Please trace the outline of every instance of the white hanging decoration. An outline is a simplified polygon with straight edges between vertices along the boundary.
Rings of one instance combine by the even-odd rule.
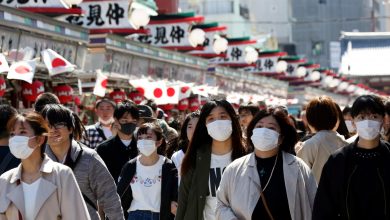
[[[296,74],[298,77],[304,77],[306,75],[307,71],[307,69],[305,67],[301,66],[299,67],[298,68]]]
[[[251,47],[249,47],[249,46],[245,48],[245,60],[247,64],[251,64],[257,61],[258,57],[258,53],[255,48]]]
[[[189,44],[190,42],[191,46],[196,47],[199,45],[203,45],[204,41],[206,40],[205,33],[202,29],[196,28],[192,30],[189,35]]]
[[[228,47],[228,43],[227,39],[222,37],[218,35],[215,35],[214,38],[213,49],[216,54],[220,54],[226,51],[227,51]]]
[[[281,72],[285,72],[287,70],[288,64],[286,61],[282,60],[280,61],[276,64],[276,72],[281,73]]]
[[[315,81],[320,80],[321,76],[321,73],[318,71],[314,71],[310,74],[309,78],[310,76],[310,80]]]
[[[145,9],[141,8],[130,8],[131,12],[129,14],[129,22],[133,28],[137,30],[141,28],[141,27],[145,27],[150,21],[150,16]]]

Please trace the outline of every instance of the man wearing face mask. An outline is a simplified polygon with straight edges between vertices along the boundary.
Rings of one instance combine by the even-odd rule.
[[[95,124],[87,126],[86,131],[81,142],[90,148],[95,149],[97,145],[111,137],[113,135],[114,125],[113,127],[114,120],[113,116],[116,105],[115,102],[107,98],[102,98],[104,99],[97,100],[95,106],[95,111],[99,121]]]
[[[116,106],[114,113],[115,124],[119,129],[117,135],[112,137],[98,145],[96,149],[98,154],[99,154],[105,163],[109,171],[117,183],[121,170],[124,164],[131,159],[132,159],[138,155],[136,140],[134,140],[133,135],[136,128],[139,117],[139,111],[135,103],[129,100],[124,100]]]
[[[385,112],[385,107],[380,97],[373,95],[363,95],[356,99],[351,109],[351,115],[353,119],[353,124],[356,128],[358,138],[352,143],[334,153],[328,160],[324,166],[314,204],[313,220],[332,219],[390,219],[390,192],[389,188],[390,180],[390,147],[387,142],[380,140],[380,131],[383,123]]]

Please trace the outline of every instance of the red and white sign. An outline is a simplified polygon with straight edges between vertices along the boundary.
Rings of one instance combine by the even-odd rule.
[[[43,62],[44,62],[47,68],[50,75],[52,76],[63,73],[70,72],[74,71],[75,67],[76,66],[72,64],[63,57],[56,52],[50,49],[45,50],[41,52],[43,58]]]
[[[193,111],[191,112],[198,110],[200,107],[199,99],[198,97],[194,97],[190,99],[189,100],[189,107],[190,111]]]
[[[106,92],[107,87],[108,77],[103,74],[100,70],[97,70],[96,73],[97,74],[95,86],[93,92],[93,94],[101,97],[104,97]]]
[[[0,54],[0,73],[7,72],[9,71],[9,66],[5,56],[2,54]]]
[[[177,105],[178,110],[183,111],[187,110],[189,106],[189,101],[186,97],[186,99],[183,99],[179,101],[178,106]]]
[[[127,97],[126,98],[126,93],[120,90],[115,90],[109,94],[110,98],[114,100],[117,104],[118,103],[126,99]]]
[[[214,27],[202,29],[205,31],[205,41],[203,46],[204,46],[203,50],[194,50],[187,53],[197,56],[206,57],[214,57],[218,56],[214,51],[213,49],[214,35],[219,34],[220,34],[225,31],[226,31],[227,27],[225,26],[217,26],[219,27]]]
[[[245,48],[249,46],[252,46],[257,44],[257,40],[244,40],[246,41],[230,42],[229,43],[228,49],[226,53],[226,57],[220,57],[214,58],[210,60],[210,63],[217,64],[232,66],[246,66],[248,65],[245,59]]]
[[[2,5],[5,5],[11,7],[40,7],[51,8],[64,7],[64,3],[62,3],[62,0],[22,0],[24,1],[16,0],[3,0],[5,1],[0,1],[1,6]]]
[[[138,91],[133,91],[129,93],[129,98],[137,104],[139,104],[144,100],[144,96],[137,90]]]
[[[39,95],[44,92],[44,86],[42,82],[37,80],[30,84],[30,83],[23,82],[22,85],[22,94],[24,99],[28,101],[34,102],[38,96]]]
[[[32,83],[35,72],[36,62],[33,60],[29,61],[21,61],[13,63],[10,68],[8,72],[7,79],[13,79],[22,80],[31,84]]]
[[[54,93],[56,94],[59,99],[61,104],[65,104],[72,101],[73,99],[73,90],[71,86],[67,85],[60,85],[53,88]]]
[[[6,89],[6,83],[3,77],[1,75],[0,78],[0,97],[4,96]]]

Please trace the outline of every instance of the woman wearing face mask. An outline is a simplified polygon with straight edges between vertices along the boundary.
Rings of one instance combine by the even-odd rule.
[[[226,166],[239,157],[245,155],[246,150],[242,142],[241,128],[236,114],[230,103],[225,100],[214,100],[206,103],[202,108],[199,119],[192,138],[185,155],[181,168],[182,177],[179,192],[179,205],[176,218],[178,220],[197,220],[203,219],[210,220],[215,219],[216,199],[216,192],[219,185],[222,174]]]
[[[36,113],[30,113],[26,115],[18,115],[7,124],[11,135],[9,142],[10,151],[13,155],[21,160],[21,164],[17,167],[1,175],[0,180],[0,219],[17,220],[23,219],[28,220],[36,220],[59,219],[67,220],[82,219],[90,219],[86,206],[72,171],[67,167],[52,161],[44,154],[44,149],[48,127],[42,116]]]
[[[247,130],[248,141],[248,145],[254,148],[254,152],[244,157],[238,159],[227,167],[222,178],[217,194],[218,201],[216,213],[217,213],[217,219],[223,220],[228,219],[250,219],[311,220],[312,207],[316,191],[316,183],[314,178],[306,164],[301,160],[288,152],[297,141],[297,135],[296,131],[288,121],[287,116],[278,110],[270,111],[260,111],[250,123]]]
[[[372,95],[364,95],[357,98],[353,104],[351,110],[351,114],[358,136],[355,142],[339,150],[330,157],[324,167],[321,177],[314,205],[313,220],[332,219],[390,219],[390,191],[388,186],[390,185],[390,147],[387,142],[380,140],[380,132],[384,119],[385,111],[385,107],[380,97]]]
[[[163,135],[163,130],[157,123],[145,123],[138,129],[137,136],[137,146],[140,152],[139,156],[126,163],[122,170],[118,184],[118,192],[121,198],[122,206],[128,220],[138,220],[142,219],[159,220],[173,220],[177,205],[177,171],[173,163],[165,157],[157,153],[157,148],[162,147],[166,144]]]
[[[77,115],[64,106],[56,104],[52,104],[44,107],[42,111],[43,116],[49,124],[49,133],[46,150],[47,155],[53,160],[68,166],[72,169],[82,193],[89,212],[92,219],[104,219],[104,216],[99,217],[98,210],[104,212],[109,219],[123,219],[123,212],[120,204],[120,200],[116,190],[116,186],[114,181],[103,161],[95,150],[90,149],[84,145],[78,142],[84,130],[81,122]]]
[[[179,140],[179,150],[173,154],[171,159],[177,168],[178,170],[179,175],[180,175],[181,165],[183,159],[186,151],[191,140],[196,126],[199,119],[200,113],[198,110],[187,115],[185,119],[181,128]]]

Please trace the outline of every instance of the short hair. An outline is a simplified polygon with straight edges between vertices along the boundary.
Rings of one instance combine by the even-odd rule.
[[[362,95],[357,98],[354,102],[351,109],[351,116],[354,118],[360,114],[363,113],[368,113],[366,112],[377,114],[384,116],[385,114],[385,106],[382,99],[378,96],[374,95]]]
[[[343,110],[342,111],[343,116],[349,114],[351,114],[351,107],[349,106],[345,106]]]
[[[51,105],[46,105],[44,109],[42,111],[42,116],[46,119],[47,119],[49,124],[53,126],[54,125],[58,123],[65,123],[67,127],[67,128],[72,130],[72,133],[70,138],[74,138],[76,141],[81,139],[84,131],[85,131],[84,125],[82,123],[79,117],[73,112],[68,108],[62,105],[54,104],[49,104]]]
[[[326,130],[332,130],[336,125],[339,118],[339,113],[335,102],[330,97],[326,96],[320,96],[311,100],[308,104],[306,110],[306,117],[309,124],[310,125],[317,131]]]
[[[18,114],[17,110],[10,105],[6,104],[1,104],[0,107],[0,122],[1,120],[0,127],[0,139],[7,138],[9,138],[9,133],[7,127],[7,123]]]
[[[122,118],[125,113],[129,113],[132,117],[134,119],[139,119],[139,110],[134,102],[130,100],[124,100],[116,105],[114,113],[114,118],[118,119]]]
[[[245,104],[240,105],[240,107],[238,109],[238,113],[241,113],[243,111],[249,111],[254,117],[259,111],[260,110],[258,106],[250,102]]]
[[[104,98],[97,100],[95,104],[95,109],[99,107],[100,104],[106,102],[104,103],[108,103],[111,104],[114,108],[116,107],[116,103],[112,100],[108,98],[104,97]]]
[[[251,137],[255,128],[256,124],[262,119],[266,117],[271,116],[276,120],[280,128],[280,135],[282,138],[282,142],[279,147],[279,149],[284,151],[295,155],[294,147],[298,140],[298,136],[296,130],[288,119],[288,116],[280,109],[270,109],[268,110],[261,110],[252,120],[248,126],[247,131],[247,145],[250,151],[253,151],[254,147]]]
[[[37,98],[35,102],[34,107],[35,112],[36,112],[40,113],[46,105],[51,104],[60,104],[60,102],[58,98],[55,94],[49,92],[45,92],[45,93],[40,94]]]

